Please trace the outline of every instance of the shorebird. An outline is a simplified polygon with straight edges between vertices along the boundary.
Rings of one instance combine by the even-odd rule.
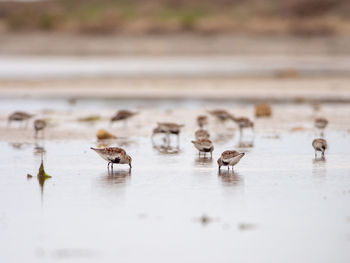
[[[327,148],[327,142],[326,140],[321,138],[318,138],[313,140],[312,145],[315,150],[315,158],[317,157],[317,153],[319,150],[322,154],[322,158],[324,158],[325,151]]]
[[[324,118],[316,118],[314,123],[315,127],[321,130],[321,135],[323,138],[323,131],[326,127],[328,124],[328,120]]]
[[[42,134],[44,134],[44,130],[46,126],[47,125],[45,120],[39,119],[38,119],[34,121],[35,137],[36,138],[37,138],[38,132],[41,131],[42,131]]]
[[[116,121],[122,121],[122,120],[126,122],[126,120],[127,120],[137,114],[139,113],[137,112],[133,112],[126,110],[119,110],[116,114],[112,116],[110,120],[111,124]]]
[[[131,170],[132,166],[131,165],[132,159],[126,152],[123,148],[114,147],[100,148],[101,149],[91,147],[91,149],[98,153],[100,156],[108,162],[107,168],[109,171],[109,167],[111,164],[111,168],[113,171],[113,164],[128,164]]]
[[[198,129],[195,133],[196,140],[205,139],[209,139],[210,135],[208,131],[204,129]]]
[[[166,141],[169,146],[170,142],[170,134],[178,135],[177,136],[178,144],[179,142],[179,135],[182,127],[184,127],[184,125],[175,123],[165,122],[158,122],[157,125],[158,125],[157,127],[153,129],[152,137],[157,134],[165,134],[166,136]]]
[[[209,152],[212,159],[212,153],[214,149],[214,147],[212,141],[208,139],[199,139],[201,140],[191,141],[194,145],[197,150],[198,148],[199,153],[199,157],[202,151],[203,152],[205,158],[206,153]]]
[[[204,115],[201,115],[197,117],[197,123],[200,128],[202,128],[206,125],[208,124],[208,117]]]
[[[233,116],[231,116],[231,118],[238,126],[240,131],[240,135],[244,134],[243,133],[243,129],[247,128],[251,128],[253,131],[254,127],[254,123],[249,119],[245,117],[241,117],[237,118]]]
[[[232,115],[228,112],[226,110],[218,109],[216,110],[208,111],[210,114],[216,118],[221,121],[225,121],[232,118]]]
[[[227,166],[229,171],[229,167],[231,166],[233,172],[233,166],[236,165],[245,154],[246,153],[240,153],[236,151],[232,150],[233,151],[229,150],[223,152],[217,162],[219,166],[219,171],[221,168],[221,166]]]
[[[28,122],[28,120],[34,116],[34,115],[26,113],[26,112],[17,111],[17,112],[12,113],[8,118],[8,124],[10,125],[12,121],[16,121],[20,122],[25,121],[27,126]]]

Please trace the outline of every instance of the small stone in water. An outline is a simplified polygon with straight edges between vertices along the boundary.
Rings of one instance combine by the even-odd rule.
[[[238,226],[239,230],[241,230],[241,231],[254,229],[256,226],[254,224],[244,223],[240,223]]]
[[[200,222],[204,225],[209,223],[213,220],[211,218],[205,215],[202,215],[200,219]]]

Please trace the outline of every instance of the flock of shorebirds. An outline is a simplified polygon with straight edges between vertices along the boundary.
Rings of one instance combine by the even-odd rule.
[[[214,148],[213,142],[210,139],[210,133],[205,128],[208,124],[208,116],[204,115],[199,115],[197,119],[198,130],[195,131],[195,136],[196,140],[191,141],[196,149],[198,150],[199,156],[209,153],[211,159]],[[123,148],[116,147],[96,148],[90,147],[98,154],[107,161],[107,168],[113,170],[113,164],[128,164],[131,170],[132,159]],[[230,120],[235,122],[238,127],[241,137],[243,134],[245,129],[250,129],[254,132],[254,123],[249,119],[245,117],[241,117],[237,118],[225,110],[213,110],[207,112],[220,121],[224,122]],[[162,135],[164,144],[168,146],[170,145],[170,136],[173,135],[177,136],[178,143],[181,130],[185,125],[169,122],[159,122],[155,128],[153,129],[152,138],[157,135]],[[233,172],[233,167],[238,163],[245,154],[234,150],[228,150],[223,152],[217,161],[220,172],[221,166],[227,166],[228,170],[231,166]],[[8,118],[9,126],[13,121],[18,122],[23,122],[27,126],[30,119],[34,117],[34,115],[23,112],[13,112]],[[136,115],[138,113],[126,110],[119,110],[110,120],[111,124],[118,121],[126,121]],[[324,159],[325,151],[327,148],[327,141],[322,138],[317,138],[313,140],[312,145],[315,151],[315,158],[317,158],[317,153],[321,151],[321,158]],[[45,120],[41,119],[36,119],[34,122],[35,138],[38,137],[39,132],[41,132],[42,136],[47,125]],[[324,118],[316,118],[314,123],[315,127],[321,131],[321,137],[323,137],[323,132],[328,124],[328,120]]]

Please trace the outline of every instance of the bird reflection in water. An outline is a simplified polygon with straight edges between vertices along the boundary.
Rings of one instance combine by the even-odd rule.
[[[224,144],[229,142],[235,135],[235,134],[234,130],[231,130],[230,128],[230,130],[218,132],[219,133],[214,134],[213,142],[217,143],[218,144]]]
[[[195,160],[195,164],[198,166],[208,166],[206,165],[212,164],[213,160],[213,158],[207,157],[197,157]]]
[[[326,162],[326,158],[323,156],[319,157],[317,157],[312,160],[314,165],[316,164],[320,164],[322,165],[323,163],[323,166]]]
[[[223,169],[218,171],[218,176],[221,180],[224,185],[229,186],[238,186],[242,184],[243,182],[243,180],[241,176],[237,173],[230,170]]]
[[[25,142],[21,143],[9,143],[9,145],[13,148],[17,150],[23,150],[27,149],[30,145],[30,143],[26,143]]]
[[[317,157],[319,158],[315,158],[312,160],[313,164],[312,172],[313,176],[322,177],[326,176],[327,171],[326,168],[326,158],[324,157]]]
[[[253,148],[254,146],[254,140],[246,141],[239,140],[237,146],[239,148]]]
[[[154,141],[152,137],[152,144],[153,148],[159,152],[159,153],[164,154],[176,154],[180,153],[180,148],[178,143],[176,146],[171,146],[165,139],[162,143]]]
[[[240,135],[238,140],[237,147],[240,148],[250,148],[254,147],[254,134],[251,135],[253,136],[244,136]]]
[[[43,157],[44,154],[45,156],[46,151],[44,146],[43,144],[41,145],[37,143],[35,143],[34,148],[34,155]]]
[[[107,176],[103,176],[102,181],[103,179],[103,183],[105,183],[109,185],[119,185],[124,184],[130,179],[131,175],[131,169],[126,169],[128,170],[118,170],[114,171],[110,170],[107,172]],[[106,175],[105,173],[104,175]]]

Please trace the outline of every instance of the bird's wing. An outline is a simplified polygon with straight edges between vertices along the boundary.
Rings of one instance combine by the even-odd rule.
[[[232,151],[228,150],[228,151],[223,152],[221,156],[223,161],[228,161],[233,158],[239,155],[240,155],[240,153],[236,151]]]
[[[205,139],[201,139],[203,140],[199,140],[199,141],[201,144],[202,145],[205,147],[211,147],[212,145],[212,144],[211,140]]]

